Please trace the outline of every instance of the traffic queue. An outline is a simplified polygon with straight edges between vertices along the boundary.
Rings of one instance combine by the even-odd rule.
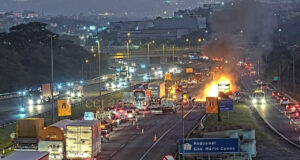
[[[122,100],[104,107],[100,107],[94,112],[83,112],[83,118],[74,120],[66,119],[57,122],[51,125],[46,127],[43,118],[26,118],[17,120],[16,129],[16,133],[13,134],[12,139],[13,144],[16,151],[35,151],[48,152],[49,159],[53,160],[64,159],[92,159],[99,156],[101,149],[101,143],[109,142],[111,133],[123,123],[130,121],[133,122],[138,122],[138,115],[145,114],[163,114],[176,113],[180,105],[188,106],[189,98],[187,89],[189,85],[185,82],[174,82],[170,80],[161,82],[143,83],[138,83],[134,85],[132,92],[124,92]]]

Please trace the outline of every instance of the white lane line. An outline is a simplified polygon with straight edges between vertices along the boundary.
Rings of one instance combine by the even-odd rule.
[[[152,144],[152,145],[142,156],[139,160],[143,160],[147,155],[156,145],[160,140],[174,128],[175,128],[175,126],[182,120],[178,120],[175,124],[164,133],[156,142]],[[184,115],[184,119],[195,107],[194,105],[193,108],[189,110],[189,112]]]

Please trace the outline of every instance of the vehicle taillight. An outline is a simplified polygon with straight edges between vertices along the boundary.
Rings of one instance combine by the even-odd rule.
[[[142,108],[145,110],[148,108],[144,107]]]
[[[297,118],[299,115],[298,111],[296,114]]]

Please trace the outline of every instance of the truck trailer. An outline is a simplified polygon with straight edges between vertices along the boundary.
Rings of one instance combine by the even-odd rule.
[[[98,121],[93,120],[87,121],[83,120],[79,120],[77,121],[72,123],[68,125],[67,124],[66,139],[66,158],[69,159],[89,159],[96,158],[100,152],[101,150],[101,123]]]
[[[13,142],[15,150],[38,150],[38,143],[40,139],[44,126],[44,119],[42,118],[27,118],[23,119],[18,119],[16,125],[16,135],[14,139],[13,138]]]
[[[45,151],[49,152],[49,160],[60,160],[65,159],[65,140],[66,126],[70,124],[75,121],[73,121],[68,119],[65,119],[55,123],[48,127],[43,130],[41,136],[41,140],[39,141],[38,148],[39,151]]]
[[[150,103],[153,104],[161,104],[161,99],[165,97],[166,91],[165,85],[164,81],[163,83],[156,82],[158,83],[150,83],[148,86],[149,91],[150,89]]]

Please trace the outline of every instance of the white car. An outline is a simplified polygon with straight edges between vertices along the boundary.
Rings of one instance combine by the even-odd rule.
[[[289,104],[289,99],[287,98],[282,98],[280,101],[281,106],[282,105],[285,105]]]

